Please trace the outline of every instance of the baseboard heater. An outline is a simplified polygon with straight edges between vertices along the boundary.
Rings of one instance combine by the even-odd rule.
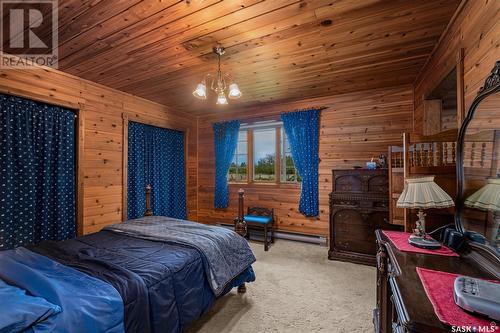
[[[281,231],[275,231],[275,239],[283,239],[303,242],[316,244],[326,246],[326,238],[322,236],[304,234],[291,232]],[[256,229],[252,229],[250,235],[250,239],[253,239],[261,241],[263,240],[263,231]],[[218,223],[217,225],[233,230],[234,230],[234,225],[230,224]]]

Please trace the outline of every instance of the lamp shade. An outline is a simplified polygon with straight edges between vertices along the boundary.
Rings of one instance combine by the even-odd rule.
[[[229,86],[229,92],[228,97],[232,99],[236,99],[241,97],[241,92],[239,89],[238,85],[235,83],[231,83]]]
[[[224,105],[228,104],[226,97],[223,91],[220,91],[218,94],[217,100],[216,104],[219,105]]]
[[[487,184],[474,193],[465,200],[464,205],[471,208],[475,208],[480,210],[495,211],[500,211],[500,178],[491,178],[487,180]]]
[[[405,187],[398,200],[396,205],[400,208],[420,208],[424,209],[433,208],[445,208],[454,206],[454,203],[451,197],[438,185],[434,181],[434,176],[424,176],[426,177],[410,178],[405,179]]]
[[[206,99],[206,86],[203,82],[198,84],[193,94],[196,98],[202,99]]]

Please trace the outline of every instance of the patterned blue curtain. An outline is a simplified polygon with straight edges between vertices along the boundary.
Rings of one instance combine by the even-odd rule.
[[[306,216],[319,216],[318,164],[319,166],[319,124],[320,110],[312,109],[308,110],[281,114],[281,117],[286,134],[289,140],[292,157],[296,168],[302,178],[300,204],[299,205],[299,211]]]
[[[238,136],[240,125],[239,120],[215,123],[213,124],[214,136],[215,160],[216,167],[215,180],[214,207],[217,208],[226,208],[229,204],[229,196],[227,174],[237,146]]]
[[[128,218],[131,219],[140,217],[144,215],[146,205],[145,202],[145,186],[150,183],[149,170],[148,166],[149,156],[151,155],[152,145],[146,134],[145,125],[133,122],[129,122],[128,127],[128,165],[127,210]]]
[[[62,240],[74,237],[76,232],[75,130],[75,115],[71,110],[8,95],[0,94],[0,250],[31,244],[35,244],[43,240]]]
[[[145,186],[150,184],[152,188],[151,204],[154,214],[158,216],[167,216],[182,219],[187,218],[186,201],[186,186],[184,152],[184,133],[177,131],[133,122],[129,122],[128,135],[128,219],[143,217],[145,210]]]

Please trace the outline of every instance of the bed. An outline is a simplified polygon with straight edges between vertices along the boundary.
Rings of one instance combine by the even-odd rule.
[[[210,308],[216,299],[223,296],[235,287],[243,287],[245,283],[255,281],[255,275],[251,266],[255,258],[245,239],[231,230],[188,221],[156,216],[145,217],[109,226],[100,232],[60,242],[45,241],[36,246],[0,252],[0,279],[9,287],[18,288],[29,296],[41,298],[53,305],[54,314],[30,324],[27,331],[86,332],[181,332]],[[3,321],[9,321],[8,317],[0,315],[0,333]]]

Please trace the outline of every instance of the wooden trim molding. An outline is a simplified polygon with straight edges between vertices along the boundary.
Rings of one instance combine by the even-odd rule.
[[[123,187],[122,194],[122,221],[126,221],[128,218],[128,125],[129,121],[128,116],[125,112],[122,113],[123,125],[123,134],[122,155],[123,153],[122,162],[122,183]]]
[[[37,91],[27,91],[6,86],[0,85],[0,93],[2,93],[27,99],[35,101],[67,108],[75,110],[80,110],[82,105],[84,105],[85,101],[83,98],[77,98],[72,101],[60,99],[50,95],[45,95],[37,93]]]
[[[76,227],[78,236],[82,236],[84,231],[84,195],[84,188],[85,190],[84,181],[85,177],[84,170],[82,166],[84,158],[85,125],[85,107],[82,103],[76,113],[77,120],[75,125],[77,126],[76,135],[76,147],[77,151],[76,158],[76,186],[77,184],[76,193]]]
[[[281,127],[278,129],[280,130],[276,129],[276,150],[275,155],[276,153],[275,160],[275,179],[277,184],[281,184]]]
[[[408,133],[403,133],[403,150],[404,154],[403,175],[403,181],[409,176],[410,172],[410,155],[409,157],[410,149],[410,137]],[[410,224],[409,213],[409,209],[405,208],[404,209],[403,215],[404,227],[404,231],[407,232],[412,232],[412,228]]]
[[[184,150],[184,167],[185,187],[186,209],[186,215],[189,216],[188,199],[189,177],[188,157],[189,155],[189,143],[188,145],[190,134],[190,129],[186,129],[181,132],[183,132]]]
[[[154,120],[152,121],[146,120],[136,115],[135,119],[130,119],[127,112],[122,112],[123,126],[123,132],[122,161],[122,183],[123,187],[122,194],[122,221],[126,221],[128,218],[128,135],[129,121],[133,121],[139,123],[166,129],[178,131],[183,133],[184,145],[184,163],[186,198],[186,204],[187,202],[189,183],[188,153],[189,145],[188,146],[190,132],[188,128],[177,128],[167,127],[159,121]],[[189,214],[189,210],[186,206],[187,213]]]
[[[456,85],[457,93],[457,128],[460,128],[463,120],[465,117],[465,104],[464,97],[465,93],[464,76],[464,49],[462,48],[457,52],[456,61],[456,77],[457,87]]]
[[[254,174],[254,162],[253,157],[254,143],[253,130],[251,129],[247,129],[247,179],[246,184],[253,184]]]
[[[152,126],[183,132],[187,132],[187,127],[174,126],[169,123],[166,118],[162,118],[158,117],[141,115],[136,113],[128,112],[123,112],[122,117],[126,116],[129,122],[131,121]]]

